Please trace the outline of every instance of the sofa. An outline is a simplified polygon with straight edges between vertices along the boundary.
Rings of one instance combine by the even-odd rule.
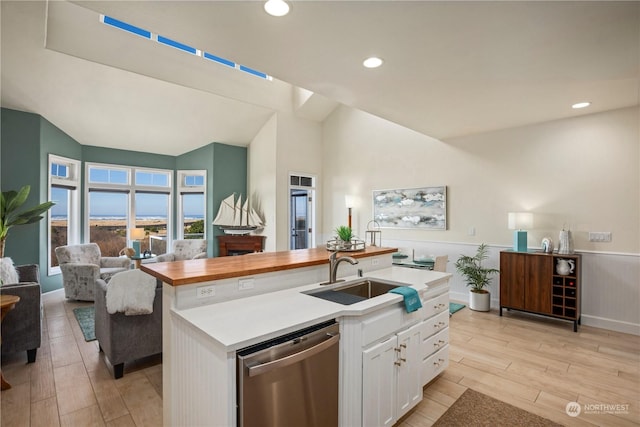
[[[19,278],[18,283],[5,283],[0,288],[0,294],[14,295],[21,298],[12,310],[8,311],[1,325],[2,343],[1,348],[2,354],[26,351],[28,364],[35,362],[37,351],[41,344],[41,338],[43,311],[41,292],[41,287],[39,281],[39,266],[35,264],[15,266]]]
[[[106,281],[98,279],[95,284],[95,334],[99,347],[113,367],[114,379],[122,378],[124,371],[124,364],[141,358],[157,354],[162,352],[162,281],[156,281],[155,295],[153,301],[153,312],[149,314],[127,315],[122,312],[109,313],[107,307],[107,295],[108,285]],[[139,269],[131,272],[138,272],[144,275]]]
[[[131,259],[124,257],[102,257],[100,247],[95,243],[61,246],[55,248],[55,252],[62,274],[63,284],[66,298],[83,301],[93,301],[96,280],[101,279],[107,281],[116,273],[130,269]]]

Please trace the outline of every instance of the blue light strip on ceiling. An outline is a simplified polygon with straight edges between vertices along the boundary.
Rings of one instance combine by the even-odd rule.
[[[102,14],[101,18],[103,23],[145,38],[153,41],[151,32],[116,19]],[[267,74],[242,65],[237,66],[237,64],[227,59],[205,52],[204,51],[203,57],[207,59],[230,67],[235,68],[252,75],[265,79],[270,80],[270,78]],[[157,42],[183,51],[195,55],[199,55],[198,50],[195,48],[160,35],[157,35]]]
[[[223,64],[228,66],[234,68],[236,64],[232,61],[214,55],[206,52],[203,53],[204,58]]]
[[[267,74],[261,72],[242,65],[240,65],[240,70],[248,73],[262,78],[265,79],[267,78]]]
[[[192,47],[173,40],[160,35],[157,36],[157,41],[160,43],[176,48],[195,55],[197,51],[196,49]]]
[[[124,22],[105,15],[103,21],[106,24],[123,30],[143,37],[149,39],[151,38],[151,32]]]

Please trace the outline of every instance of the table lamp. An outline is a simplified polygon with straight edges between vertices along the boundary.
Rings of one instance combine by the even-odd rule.
[[[135,252],[135,257],[140,257],[141,253],[140,248],[140,240],[145,238],[146,233],[144,229],[142,228],[133,228],[129,230],[130,234],[130,238],[132,241],[132,246]]]
[[[355,200],[353,196],[349,195],[345,195],[345,204],[347,208],[348,212],[348,227],[352,229],[352,208],[353,210]]]
[[[533,214],[528,212],[510,212],[508,215],[508,228],[514,230],[514,241],[513,250],[519,252],[527,252],[527,231],[525,230],[532,228],[533,224]]]

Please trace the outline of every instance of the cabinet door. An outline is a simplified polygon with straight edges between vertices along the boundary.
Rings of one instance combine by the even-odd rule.
[[[525,309],[525,266],[527,255],[523,254],[504,252],[500,252],[500,306],[521,309]]]
[[[527,257],[526,270],[525,309],[529,311],[546,314],[552,314],[552,285],[553,263],[553,258],[549,256],[532,255]]]
[[[397,405],[398,409],[397,418],[401,417],[422,400],[423,394],[421,381],[422,377],[421,372],[422,367],[421,346],[421,336],[422,322],[402,332],[398,333],[398,346],[399,350],[398,354],[397,377],[398,386],[397,395]]]
[[[396,419],[396,382],[395,365],[396,357],[397,337],[394,336],[364,351],[363,352],[363,426],[392,426]]]

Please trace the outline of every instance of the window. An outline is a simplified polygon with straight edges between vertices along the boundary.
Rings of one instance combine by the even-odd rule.
[[[206,238],[205,227],[206,210],[205,206],[206,196],[206,171],[190,171],[184,170],[178,172],[178,178],[179,186],[178,190],[180,195],[178,203],[179,224],[181,225],[178,230],[178,238],[191,239],[202,239]]]
[[[59,274],[60,270],[55,252],[55,247],[78,243],[80,239],[79,179],[80,161],[53,155],[49,155],[48,195],[48,199],[56,204],[48,211],[47,216],[49,234],[48,239],[48,274]]]
[[[132,246],[129,230],[133,228],[144,228],[147,236],[141,242],[141,250],[149,250],[156,254],[166,253],[167,239],[170,235],[171,219],[172,171],[114,165],[94,164],[86,165],[87,186],[87,233],[89,241],[99,244],[103,256],[118,256],[123,247]]]

